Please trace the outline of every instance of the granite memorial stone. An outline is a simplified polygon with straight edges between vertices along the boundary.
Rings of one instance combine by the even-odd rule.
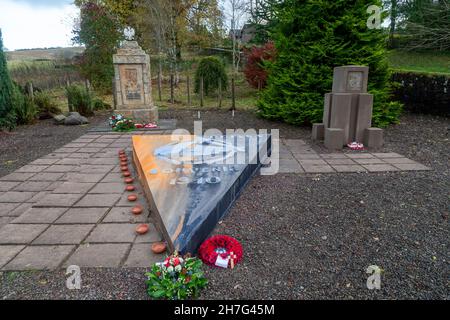
[[[313,140],[325,140],[325,146],[330,149],[342,149],[343,146],[353,142],[363,142],[366,147],[373,148],[381,147],[383,143],[382,129],[372,128],[373,95],[367,93],[368,83],[369,68],[362,66],[343,66],[334,69],[334,73],[332,93],[327,93],[325,97],[323,123],[313,125]]]

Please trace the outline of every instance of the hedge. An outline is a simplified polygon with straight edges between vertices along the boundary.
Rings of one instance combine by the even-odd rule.
[[[393,80],[396,84],[394,94],[396,100],[403,102],[405,105],[405,109],[413,112],[431,114],[445,116],[450,116],[450,76],[446,75],[438,75],[409,72],[397,72],[393,74]]]

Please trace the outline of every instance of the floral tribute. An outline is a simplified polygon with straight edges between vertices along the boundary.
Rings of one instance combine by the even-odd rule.
[[[359,151],[364,150],[364,145],[362,143],[354,142],[353,143],[349,143],[347,146],[349,149]]]
[[[199,256],[204,263],[210,266],[225,268],[229,268],[233,269],[242,259],[243,251],[241,244],[235,239],[231,237],[223,235],[218,235],[213,237],[206,240],[200,247],[199,252]]]
[[[175,253],[167,258],[164,262],[154,264],[151,269],[151,271],[145,274],[147,277],[147,291],[150,297],[157,299],[168,299],[177,300],[186,299],[192,297],[197,297],[201,289],[205,288],[208,282],[202,271],[202,261],[196,258],[191,257],[188,255],[182,257]]]
[[[158,125],[155,123],[142,124],[138,123],[134,123],[134,121],[128,118],[127,118],[120,114],[112,115],[109,119],[109,123],[111,127],[112,127],[114,131],[125,132],[132,131],[136,129],[153,129],[158,128]]]

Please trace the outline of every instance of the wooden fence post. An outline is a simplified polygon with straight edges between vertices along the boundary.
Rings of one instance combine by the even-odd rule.
[[[218,86],[218,107],[221,108],[222,106],[222,82],[221,80],[223,79],[219,79]]]
[[[171,103],[174,104],[174,76],[175,75],[171,74],[170,78],[170,82],[171,98]]]
[[[159,70],[158,73],[158,95],[159,101],[162,101],[162,77],[161,70]]]
[[[191,102],[190,87],[190,77],[191,76],[187,75],[187,102],[188,106],[191,106]]]
[[[203,107],[204,105],[204,80],[203,75],[200,80],[200,107]]]
[[[27,92],[32,101],[34,102],[34,91],[33,84],[32,82],[28,82],[27,85]]]

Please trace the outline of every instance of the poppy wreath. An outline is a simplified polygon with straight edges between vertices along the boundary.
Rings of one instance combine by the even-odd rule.
[[[208,239],[200,246],[199,251],[199,256],[202,261],[206,264],[210,266],[215,266],[217,258],[220,255],[224,259],[229,258],[232,252],[233,254],[234,265],[238,263],[242,260],[243,250],[241,244],[235,239],[231,237],[223,235],[218,235],[212,237]]]

